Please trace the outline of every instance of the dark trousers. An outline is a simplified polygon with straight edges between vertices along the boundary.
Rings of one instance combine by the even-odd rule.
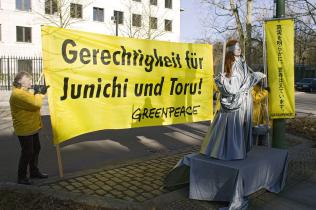
[[[18,171],[18,179],[23,179],[27,177],[27,168],[29,165],[29,168],[30,174],[37,173],[38,171],[38,161],[39,153],[41,148],[39,139],[39,135],[37,132],[36,134],[28,136],[18,136],[21,147],[22,148],[19,162]]]

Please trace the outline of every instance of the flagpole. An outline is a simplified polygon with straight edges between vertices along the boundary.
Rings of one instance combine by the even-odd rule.
[[[59,174],[60,178],[63,178],[64,174],[63,169],[62,161],[60,149],[60,144],[57,144],[56,146],[55,144],[57,157],[58,166]]]
[[[63,169],[62,161],[60,149],[60,145],[58,143],[56,146],[55,144],[57,157],[58,166],[59,174],[60,178],[63,178],[64,174]],[[38,85],[42,78],[44,74],[43,72],[42,72],[36,83],[36,85]]]
[[[226,47],[226,41],[224,41],[223,44],[223,51],[222,66],[221,73],[224,74],[225,61]]]
[[[264,84],[266,88],[268,85],[268,78],[267,65],[266,48],[266,39],[265,26],[265,22],[263,22],[263,59],[264,69],[264,73],[266,76],[265,80],[264,78]],[[266,122],[266,128],[269,128],[269,113],[268,109],[269,103],[269,97],[266,97],[265,100],[265,104]],[[271,147],[270,140],[270,132],[268,132],[267,135],[267,141],[268,147]]]

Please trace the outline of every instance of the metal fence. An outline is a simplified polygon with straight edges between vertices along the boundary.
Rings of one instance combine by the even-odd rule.
[[[12,83],[16,74],[20,71],[26,71],[30,73],[33,77],[33,84],[35,84],[39,78],[42,72],[42,58],[40,57],[26,57],[4,56],[0,56],[0,90],[10,90],[12,87]],[[44,79],[42,78],[40,82],[40,84],[44,84]]]

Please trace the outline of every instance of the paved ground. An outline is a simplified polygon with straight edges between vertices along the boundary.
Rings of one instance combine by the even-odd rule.
[[[51,176],[48,180],[42,181],[35,180],[35,186],[29,186],[14,185],[19,147],[17,141],[12,134],[12,124],[8,107],[2,106],[0,101],[0,146],[1,150],[0,157],[0,168],[9,170],[0,170],[0,189],[7,189],[30,192],[31,191],[47,193],[60,199],[69,199],[74,201],[116,209],[195,210],[217,209],[227,205],[227,203],[198,201],[188,199],[188,188],[186,187],[173,191],[169,191],[163,188],[164,177],[180,158],[187,154],[197,151],[202,138],[208,125],[206,122],[174,126],[154,127],[150,128],[114,131],[107,131],[85,136],[75,140],[70,144],[62,146],[63,159],[66,175],[63,180],[57,177],[57,168],[54,148],[49,141],[42,141],[43,148],[41,159],[42,168],[49,172]],[[314,142],[287,134],[286,138],[290,141],[289,155],[290,159],[288,179],[285,189],[278,195],[261,190],[250,196],[250,205],[248,209],[292,210],[316,209],[316,201],[313,197],[316,193],[316,150]],[[41,139],[50,138],[49,119],[45,114],[48,111],[44,109],[44,114],[45,128],[41,135]],[[94,141],[86,143],[86,140],[93,137]]]
[[[116,209],[145,209],[178,210],[190,210],[194,209],[198,210],[217,209],[224,206],[228,203],[218,202],[209,202],[193,200],[188,199],[188,188],[185,187],[175,191],[169,191],[163,188],[163,180],[168,172],[183,155],[196,151],[198,146],[185,149],[166,154],[158,154],[148,158],[143,158],[138,160],[128,161],[122,164],[117,164],[94,170],[90,170],[69,174],[64,179],[52,178],[43,182],[36,180],[34,185],[31,189],[57,196],[63,196],[59,199],[68,199],[80,202]],[[269,209],[270,210],[309,210],[316,209],[316,200],[313,198],[316,193],[316,149],[311,141],[290,135],[286,135],[292,144],[289,153],[290,160],[288,177],[285,189],[281,193],[277,194],[271,193],[261,190],[250,196],[250,205],[248,209],[261,210]],[[21,186],[10,184],[16,188]]]

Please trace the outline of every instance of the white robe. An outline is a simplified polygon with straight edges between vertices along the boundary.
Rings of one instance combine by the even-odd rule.
[[[223,75],[219,75],[215,80],[217,86],[220,92],[220,97],[221,106],[220,111],[216,113],[215,117],[203,141],[200,152],[205,155],[222,160],[227,160],[244,159],[246,155],[251,149],[253,144],[252,133],[252,110],[253,104],[251,92],[253,86],[266,76],[259,72],[252,72],[247,65],[242,59],[237,59],[234,63],[232,67],[233,72],[231,77],[229,78]]]

